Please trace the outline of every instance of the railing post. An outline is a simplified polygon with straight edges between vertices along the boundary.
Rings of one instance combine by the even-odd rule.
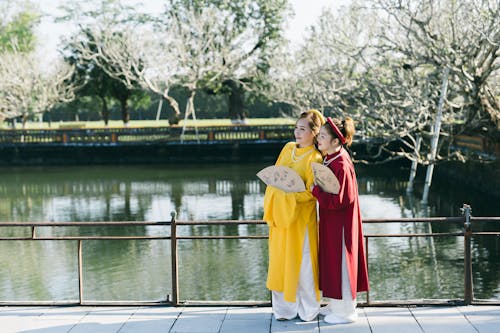
[[[369,277],[369,241],[369,237],[366,237],[365,235],[365,251],[366,257],[367,273]],[[370,303],[370,294],[369,289],[366,294],[366,302],[368,306]]]
[[[79,288],[79,304],[82,305],[83,301],[83,276],[82,251],[82,239],[78,240],[78,268]]]
[[[172,302],[173,306],[178,306],[179,302],[178,289],[178,268],[177,264],[178,260],[177,244],[176,229],[176,213],[174,210],[171,214],[171,264],[172,270],[171,268],[172,280]]]
[[[470,218],[471,214],[471,209],[470,205],[464,204],[461,209],[462,213],[465,217],[464,226],[465,229],[464,234],[464,301],[465,305],[471,305],[473,298],[473,287],[472,266],[471,245],[471,241],[472,231]]]

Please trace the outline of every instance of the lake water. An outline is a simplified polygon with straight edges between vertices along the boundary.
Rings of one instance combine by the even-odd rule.
[[[177,211],[177,220],[262,219],[264,186],[254,174],[268,164],[220,165],[105,166],[22,168],[2,168],[0,187],[0,221],[169,221],[171,211]],[[437,237],[433,238],[371,238],[369,244],[370,300],[449,299],[463,298],[463,239],[459,237]],[[269,300],[269,293],[265,287],[267,268],[267,240],[179,240],[179,264],[180,300]],[[165,300],[171,293],[170,258],[170,240],[104,241],[91,240],[83,242],[84,282],[84,300],[126,300],[149,301]],[[0,301],[49,300],[78,300],[77,241],[2,241],[0,245]],[[408,170],[395,167],[365,167],[357,166],[362,214],[364,218],[382,218],[428,216],[459,216],[462,203],[471,203],[474,216],[500,216],[500,210],[495,199],[460,188],[460,183],[452,187],[438,180],[432,186],[429,206],[421,206],[418,191],[413,197],[405,193]],[[474,237],[473,242],[475,298],[500,299],[500,243],[497,237]],[[169,227],[126,227],[101,229],[90,227],[39,229],[37,235],[169,235]],[[266,225],[210,226],[182,227],[178,233],[188,235],[266,235]],[[394,224],[365,224],[365,234],[440,231],[462,231],[462,225]],[[29,228],[0,228],[1,236],[30,236]]]

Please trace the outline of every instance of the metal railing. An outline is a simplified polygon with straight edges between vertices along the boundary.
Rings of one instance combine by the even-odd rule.
[[[79,302],[52,301],[48,302],[24,301],[0,301],[0,305],[140,305],[163,305],[167,304],[175,306],[184,305],[270,305],[269,301],[258,302],[250,301],[219,301],[203,302],[184,300],[179,300],[178,257],[178,240],[194,240],[203,239],[207,240],[234,239],[267,239],[268,235],[227,236],[220,235],[212,236],[184,235],[178,235],[178,228],[184,226],[217,225],[265,225],[263,220],[220,220],[180,221],[176,220],[176,214],[172,213],[171,221],[162,222],[132,222],[24,222],[10,222],[0,223],[0,228],[23,227],[31,227],[31,235],[27,237],[0,237],[0,241],[77,241],[79,296]],[[83,262],[82,258],[83,244],[87,240],[171,240],[171,255],[172,295],[165,300],[157,302],[139,302],[135,301],[127,302],[108,301],[94,302],[83,299],[85,294],[83,280]],[[500,217],[472,217],[470,205],[463,205],[463,217],[404,218],[384,219],[364,219],[363,224],[386,223],[458,223],[463,224],[463,232],[427,233],[365,234],[365,240],[367,260],[369,263],[369,238],[387,237],[464,237],[464,294],[462,299],[456,300],[412,301],[383,301],[371,302],[368,291],[365,306],[378,306],[440,304],[482,304],[486,302],[474,298],[472,272],[471,238],[475,236],[500,236],[500,232],[481,232],[472,230],[473,222],[500,222]],[[104,228],[122,226],[170,226],[170,232],[169,236],[62,236],[49,236],[42,237],[37,235],[37,228],[45,227],[81,227],[83,226],[98,226]],[[500,301],[488,301],[487,304],[500,304]]]

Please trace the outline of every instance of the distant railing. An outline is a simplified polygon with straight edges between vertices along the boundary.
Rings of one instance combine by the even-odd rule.
[[[0,145],[14,144],[19,145],[33,145],[37,144],[54,145],[129,145],[137,143],[152,143],[203,142],[208,143],[234,141],[248,141],[271,140],[287,141],[293,139],[293,125],[230,125],[226,126],[205,126],[196,128],[188,127],[183,132],[180,126],[158,127],[86,129],[78,128],[66,129],[22,130],[12,129],[0,130]]]
[[[500,132],[496,132],[499,133],[496,141],[494,139],[479,135],[457,135],[454,139],[454,148],[467,151],[472,152],[486,156],[493,156],[500,157],[500,142],[498,139],[500,136]]]
[[[79,296],[78,302],[52,301],[48,302],[24,301],[8,301],[0,300],[0,305],[139,305],[162,305],[169,304],[174,306],[185,305],[269,305],[269,301],[257,302],[234,301],[236,302],[218,301],[203,302],[184,300],[179,300],[178,257],[178,240],[207,239],[211,240],[228,239],[267,239],[269,235],[235,236],[199,236],[195,235],[185,236],[179,236],[177,232],[178,228],[184,226],[217,225],[262,225],[266,223],[261,220],[233,220],[177,221],[175,213],[172,213],[172,219],[167,222],[31,222],[10,222],[0,223],[0,228],[23,227],[31,227],[31,235],[27,237],[0,237],[0,241],[77,241]],[[85,301],[84,296],[82,248],[84,240],[98,240],[102,241],[115,240],[171,240],[171,248],[172,295],[165,300],[157,302],[140,302],[134,301],[128,302],[106,301],[94,302]],[[465,204],[462,209],[463,217],[406,218],[382,219],[364,219],[363,223],[367,224],[380,223],[462,223],[464,228],[462,232],[390,234],[364,234],[368,263],[370,258],[369,243],[369,238],[392,237],[464,237],[464,299],[452,300],[398,301],[382,301],[372,302],[368,292],[365,306],[423,305],[448,304],[452,303],[465,305],[474,304],[500,304],[500,301],[482,301],[474,298],[472,276],[471,237],[476,236],[500,236],[500,232],[481,232],[472,230],[473,222],[500,222],[500,217],[471,217],[471,207]],[[120,226],[170,226],[170,236],[59,236],[41,237],[37,235],[37,228],[44,227],[81,227],[83,226],[98,226],[104,228]]]

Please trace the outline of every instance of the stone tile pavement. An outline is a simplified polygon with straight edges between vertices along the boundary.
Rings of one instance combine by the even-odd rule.
[[[393,307],[372,307],[358,308],[359,320],[354,324],[332,325],[324,323],[321,317],[311,322],[303,322],[298,319],[287,321],[277,321],[273,318],[270,307],[102,307],[79,306],[57,307],[0,307],[0,333],[113,333],[117,332],[124,333],[136,332],[155,333],[175,332],[182,333],[222,333],[317,332],[332,332],[381,333],[399,332],[410,333],[414,332],[425,333],[500,333],[500,306],[482,305],[478,306]]]

